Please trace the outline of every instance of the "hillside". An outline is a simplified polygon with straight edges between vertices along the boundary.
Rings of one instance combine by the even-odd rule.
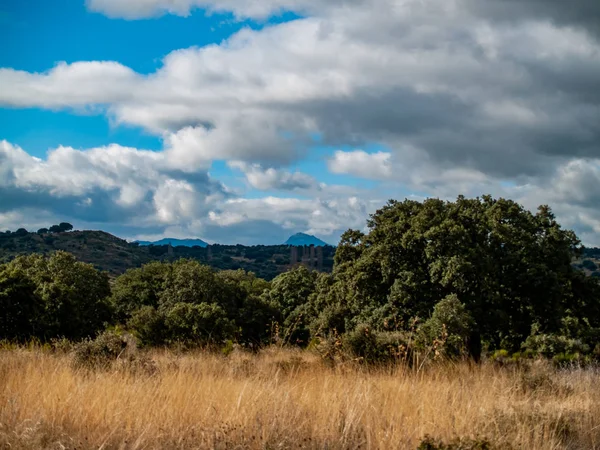
[[[34,253],[47,254],[57,250],[63,250],[71,253],[80,260],[92,264],[97,268],[115,275],[121,274],[130,268],[138,267],[151,261],[170,261],[182,258],[194,259],[220,270],[234,270],[241,269],[252,272],[262,278],[271,279],[290,268],[292,251],[289,245],[266,246],[218,245],[189,247],[185,246],[151,245],[145,246],[138,243],[131,243],[103,231],[77,231],[37,234],[23,232],[0,233],[0,262],[7,262],[18,255]],[[316,256],[311,259],[309,252],[295,261],[323,271],[332,271],[335,248],[331,247],[322,247],[322,264],[318,263]],[[304,255],[302,251],[295,254]]]
[[[92,264],[99,269],[107,271],[113,274],[119,274],[132,267],[137,267],[154,259],[146,249],[130,244],[125,240],[102,231],[87,231],[77,231],[41,234],[33,233],[20,234],[16,233],[6,234],[0,234],[0,262],[6,262],[18,255],[24,254],[37,253],[47,254],[57,250],[63,250],[71,253],[80,260]]]

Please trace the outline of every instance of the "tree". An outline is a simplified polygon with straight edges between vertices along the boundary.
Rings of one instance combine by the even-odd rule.
[[[289,271],[281,274],[272,281],[270,290],[265,292],[264,296],[265,300],[269,301],[278,312],[280,321],[283,326],[284,338],[289,342],[298,342],[307,343],[310,335],[307,327],[312,319],[307,313],[309,298],[314,293],[317,273],[309,270],[304,266],[299,266]]]
[[[24,271],[10,267],[9,265],[2,265],[0,268],[0,339],[16,340],[22,342],[26,341],[32,337],[36,337],[39,330],[38,321],[43,309],[42,301],[35,291],[36,287],[32,280],[28,278]]]
[[[110,287],[107,274],[97,270],[90,264],[79,262],[69,253],[58,251],[48,257],[36,254],[18,257],[6,265],[10,271],[21,271],[35,286],[35,293],[41,300],[43,308],[39,318],[39,337],[46,339],[63,336],[72,339],[79,339],[94,335],[104,327],[111,319],[111,311],[108,299],[110,295]]]
[[[164,308],[169,308],[178,303],[189,303],[193,304],[208,303],[215,303],[222,304],[224,300],[220,294],[222,293],[216,281],[215,274],[211,267],[200,264],[198,261],[181,259],[171,264],[164,283],[164,288],[160,296],[160,306]]]
[[[588,317],[598,309],[598,284],[591,278],[581,278],[571,266],[572,258],[580,253],[580,244],[574,232],[562,229],[547,206],[541,206],[535,215],[513,201],[486,196],[469,200],[461,196],[454,203],[431,198],[422,202],[407,200],[402,202],[392,201],[372,215],[368,223],[369,233],[350,230],[343,235],[336,256],[332,283],[327,288],[327,303],[341,305],[346,313],[346,327],[352,327],[364,323],[376,330],[408,329],[414,319],[430,317],[436,304],[449,295],[457,295],[473,320],[473,332],[494,348],[518,349],[530,333],[532,324],[537,322],[545,332],[559,331],[566,310],[576,308],[578,317]]]
[[[111,300],[118,320],[125,322],[139,309],[145,306],[158,308],[168,274],[171,270],[171,266],[167,263],[155,262],[151,262],[139,268],[126,271],[123,275],[117,277],[113,284]]]
[[[63,222],[62,222],[58,225],[60,229],[63,232],[69,231],[73,229],[73,225],[69,223]]]
[[[243,344],[259,345],[267,342],[270,335],[270,326],[277,314],[277,309],[268,301],[261,296],[270,289],[270,283],[257,277],[252,273],[241,270],[226,270],[217,272],[216,277],[217,282],[223,291],[223,297],[231,300],[230,305],[229,317],[234,321],[236,328],[236,339]]]
[[[226,312],[218,305],[214,303],[211,304],[202,302],[198,304],[182,303],[177,303],[167,310],[165,314],[165,324],[170,342],[181,342],[195,344],[207,344],[220,343],[225,339],[233,337],[234,325],[227,317]]]
[[[37,234],[47,234],[49,232],[48,228],[40,228],[37,232]]]
[[[49,228],[49,232],[52,233],[58,233],[62,231],[61,227],[58,225],[53,225]]]
[[[29,233],[28,232],[25,228],[18,228],[14,233],[14,235],[19,236],[25,236]]]

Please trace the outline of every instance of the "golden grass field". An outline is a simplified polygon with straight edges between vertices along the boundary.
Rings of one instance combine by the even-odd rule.
[[[36,349],[0,350],[0,449],[146,449],[191,448],[269,449],[292,448],[337,449],[416,449],[426,434],[447,441],[457,437],[488,439],[494,448],[543,449],[600,449],[600,372],[590,369],[555,370],[543,364],[534,364],[531,369],[499,368],[490,363],[477,366],[467,363],[438,365],[419,372],[403,368],[370,370],[353,363],[328,366],[314,353],[269,348],[258,355],[235,352],[227,357],[202,352],[182,354],[157,351],[149,354],[158,369],[154,374],[115,367],[104,371],[73,370],[69,355]]]

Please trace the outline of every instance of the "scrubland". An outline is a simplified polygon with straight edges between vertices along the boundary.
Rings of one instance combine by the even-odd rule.
[[[227,356],[208,352],[178,352],[156,350],[130,361],[119,361],[100,369],[74,366],[72,354],[35,348],[0,350],[0,447],[15,449],[148,449],[173,448],[259,449],[297,448],[320,449],[478,449],[493,448],[538,449],[600,449],[600,372],[591,368],[556,369],[543,361],[502,367],[489,361],[478,365],[469,362],[433,364],[418,370],[400,365],[373,368],[352,361],[331,363],[308,351],[267,348],[256,355],[236,350]]]

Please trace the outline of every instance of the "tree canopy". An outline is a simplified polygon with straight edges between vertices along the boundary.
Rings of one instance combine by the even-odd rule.
[[[456,296],[474,319],[474,331],[492,348],[505,348],[517,349],[530,333],[534,323],[546,332],[559,332],[562,318],[568,315],[591,318],[594,326],[598,326],[598,284],[571,267],[572,258],[581,252],[580,242],[573,232],[560,227],[549,207],[541,206],[535,215],[513,201],[486,196],[475,199],[458,198],[454,203],[431,198],[422,202],[407,200],[402,202],[392,201],[372,215],[368,223],[369,233],[350,230],[343,235],[337,252],[332,286],[326,287],[337,294],[330,296],[333,303],[341,300],[345,310],[346,326],[351,328],[360,323],[368,323],[376,329],[406,328],[413,318],[427,319],[433,313],[436,304],[451,294]]]

